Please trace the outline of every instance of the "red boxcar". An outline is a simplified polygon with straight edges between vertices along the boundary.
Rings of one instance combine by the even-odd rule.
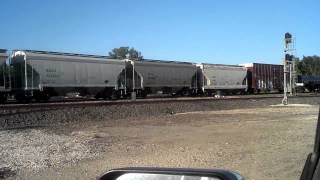
[[[265,92],[281,92],[283,89],[283,65],[267,64],[254,63],[251,63],[247,64],[243,64],[247,69],[247,76],[248,92],[254,93]]]

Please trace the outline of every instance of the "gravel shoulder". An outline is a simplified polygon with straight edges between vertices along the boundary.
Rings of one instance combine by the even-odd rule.
[[[105,171],[113,168],[129,166],[175,167],[200,168],[222,168],[238,171],[248,179],[298,179],[302,169],[306,156],[312,149],[318,110],[318,106],[282,107],[277,107],[189,112],[152,117],[118,119],[113,121],[83,122],[52,128],[37,128],[8,130],[0,131],[0,160],[4,167],[10,168],[16,175],[7,179],[95,179]]]

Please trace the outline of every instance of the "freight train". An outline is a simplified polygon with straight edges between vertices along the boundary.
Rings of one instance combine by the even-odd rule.
[[[199,64],[185,62],[154,60],[145,59],[141,61],[111,59],[106,56],[53,52],[45,51],[23,50],[14,50],[9,52],[6,50],[0,50],[0,99],[2,103],[9,97],[14,97],[17,101],[24,102],[30,101],[34,99],[38,101],[47,101],[50,97],[57,96],[65,96],[69,93],[76,93],[80,96],[115,99],[128,97],[134,91],[137,96],[144,97],[150,94],[154,94],[159,93],[163,94],[187,96],[194,95],[204,95],[208,96],[226,94],[240,94],[260,92],[269,92],[282,90],[283,66],[279,65],[261,64],[256,63],[241,65],[232,65],[210,64],[203,63]]]

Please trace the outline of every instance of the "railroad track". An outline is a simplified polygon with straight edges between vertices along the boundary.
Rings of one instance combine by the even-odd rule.
[[[56,125],[60,123],[71,122],[106,119],[108,120],[119,119],[143,114],[150,115],[171,114],[177,112],[182,112],[190,110],[196,110],[221,109],[228,107],[242,107],[242,108],[259,106],[261,104],[269,104],[280,103],[282,98],[281,94],[257,95],[235,96],[227,96],[222,98],[206,97],[159,98],[139,99],[134,101],[128,100],[100,101],[85,101],[63,102],[38,103],[22,104],[6,104],[0,106],[0,129],[9,129],[31,127]],[[296,97],[289,97],[289,103],[291,98],[294,98],[300,102],[299,98],[307,97],[309,100],[314,98],[315,102],[319,102],[320,95],[314,94],[302,94]]]
[[[92,106],[113,105],[132,104],[155,103],[173,102],[194,101],[199,101],[222,100],[230,100],[257,99],[278,98],[282,98],[282,94],[268,94],[266,95],[254,95],[232,96],[227,96],[218,98],[214,97],[182,97],[174,98],[170,97],[164,98],[152,98],[131,100],[127,99],[117,100],[80,100],[62,101],[42,103],[17,104],[8,104],[0,105],[0,111],[11,110],[35,109],[45,109],[58,108],[71,107]],[[316,94],[298,94],[298,96],[288,97],[291,98],[316,97],[320,97],[320,95]]]

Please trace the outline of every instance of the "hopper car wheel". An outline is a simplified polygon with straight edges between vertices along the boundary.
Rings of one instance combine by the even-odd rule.
[[[200,96],[201,97],[206,96],[205,92],[201,90],[199,90],[196,94],[196,96]]]
[[[102,98],[102,94],[103,93],[99,92],[93,97],[98,100],[98,99]]]
[[[19,103],[27,103],[31,102],[32,98],[30,96],[26,96],[21,94],[20,95],[16,95],[16,101]]]
[[[214,92],[210,91],[205,91],[205,96],[210,97],[214,96]]]
[[[190,96],[190,92],[188,90],[184,90],[182,93],[182,95],[186,97],[189,96]]]
[[[5,103],[7,100],[7,95],[5,94],[0,94],[0,104]]]
[[[114,91],[110,97],[111,100],[115,100],[120,99],[121,95],[122,94],[117,91]]]
[[[193,89],[191,92],[191,96],[194,97],[201,95],[200,94],[198,91]]]
[[[41,101],[45,102],[49,101],[50,97],[50,95],[46,92],[34,92],[34,97],[37,102],[41,102]]]
[[[184,88],[180,90],[175,94],[178,95],[186,97],[184,96],[190,96],[191,94],[191,93],[190,89]]]
[[[146,98],[148,93],[146,92],[148,91],[142,90],[141,92],[141,96],[142,98]]]

